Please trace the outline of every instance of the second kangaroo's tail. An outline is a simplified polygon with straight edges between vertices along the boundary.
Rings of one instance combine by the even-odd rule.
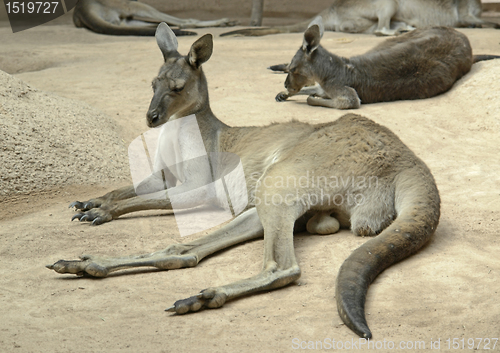
[[[500,56],[494,55],[474,55],[473,58],[473,63],[475,63],[481,61],[491,60],[496,59],[500,59]]]
[[[277,65],[273,65],[267,68],[269,69],[276,72],[283,72],[288,73],[288,65],[290,64],[279,64]]]
[[[354,251],[345,261],[340,268],[336,285],[336,298],[339,314],[345,324],[359,336],[367,339],[373,337],[366,321],[364,307],[368,288],[377,275],[393,264],[415,253],[428,242],[434,233],[439,222],[440,210],[440,203],[439,194],[433,178],[428,169],[424,166],[402,172],[396,179],[395,196],[396,220],[380,234],[365,243]]]

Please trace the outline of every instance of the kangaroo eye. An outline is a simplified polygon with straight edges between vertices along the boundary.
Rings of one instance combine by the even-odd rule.
[[[177,93],[181,92],[184,88],[185,87],[176,87],[172,89],[172,92]]]

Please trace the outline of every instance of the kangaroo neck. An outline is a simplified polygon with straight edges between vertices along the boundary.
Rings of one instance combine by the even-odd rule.
[[[219,142],[219,137],[221,133],[225,130],[229,128],[229,126],[225,124],[216,117],[211,110],[209,105],[207,105],[195,113],[196,118],[207,152],[215,152],[220,151]]]
[[[313,54],[312,63],[313,73],[315,77],[315,81],[321,85],[332,79],[336,85],[349,85],[352,80],[353,72],[351,72],[349,59],[340,57],[329,52],[320,45]]]

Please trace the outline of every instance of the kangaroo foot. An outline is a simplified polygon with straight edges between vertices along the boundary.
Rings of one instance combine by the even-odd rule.
[[[173,306],[169,307],[164,311],[174,312],[178,314],[184,314],[190,312],[196,312],[204,308],[218,308],[222,306],[226,302],[227,298],[227,294],[220,288],[209,288],[204,290],[199,294],[188,298],[176,301]]]
[[[240,22],[236,20],[232,20],[227,18],[224,18],[220,20],[219,28],[220,27],[232,27],[240,24]]]
[[[81,257],[80,256],[80,260],[70,260],[72,261],[60,260],[52,265],[47,265],[46,267],[55,271],[62,274],[68,273],[71,274],[75,274],[79,276],[89,275],[95,277],[105,277],[108,275],[108,271],[106,268],[105,260],[101,259],[95,259],[90,256],[85,255]]]

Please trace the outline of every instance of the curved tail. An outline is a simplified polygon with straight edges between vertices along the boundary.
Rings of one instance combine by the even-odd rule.
[[[439,194],[433,178],[426,166],[415,173],[416,168],[410,169],[398,175],[395,182],[395,206],[397,214],[396,220],[376,237],[368,241],[353,252],[345,261],[340,268],[336,285],[336,297],[338,310],[341,318],[348,327],[361,337],[368,338],[373,337],[366,321],[364,309],[365,301],[368,288],[378,274],[393,264],[415,253],[430,240],[435,231],[439,221],[440,211],[440,203]]]
[[[481,61],[496,59],[500,59],[500,56],[494,55],[474,55],[473,58],[473,63],[475,63]]]

